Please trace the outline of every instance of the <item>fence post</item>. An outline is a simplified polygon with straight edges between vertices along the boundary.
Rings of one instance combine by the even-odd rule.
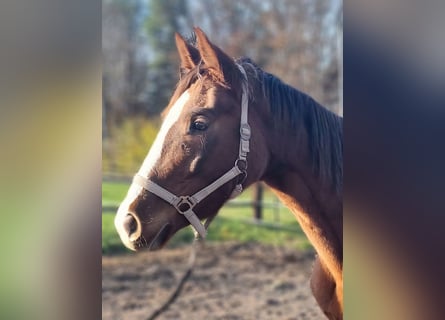
[[[255,183],[253,204],[254,208],[254,219],[260,221],[258,220],[262,220],[263,215],[262,212],[263,192],[263,187],[262,183]]]

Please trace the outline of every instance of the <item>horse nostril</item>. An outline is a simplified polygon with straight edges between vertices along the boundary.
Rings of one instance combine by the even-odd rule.
[[[126,231],[128,236],[132,235],[137,229],[137,222],[135,218],[132,214],[127,214],[123,221],[123,227],[125,231]]]

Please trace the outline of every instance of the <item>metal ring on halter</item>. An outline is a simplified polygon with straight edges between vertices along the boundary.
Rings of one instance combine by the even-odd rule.
[[[238,180],[238,183],[236,184],[243,184],[247,177],[247,170],[248,164],[247,159],[242,159],[238,158],[235,162],[235,166],[239,169],[240,173],[238,176],[239,178],[242,174],[242,178]],[[240,166],[241,162],[244,165]]]
[[[177,204],[175,204],[175,207],[179,213],[183,214],[194,207],[196,203],[195,203],[191,197],[187,196],[180,196]]]
[[[239,158],[235,161],[235,167],[236,167],[242,172],[247,170],[248,166],[248,164],[247,159],[243,159]]]

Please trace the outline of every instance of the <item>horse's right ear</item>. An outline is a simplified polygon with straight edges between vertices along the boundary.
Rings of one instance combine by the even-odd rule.
[[[210,73],[223,83],[229,86],[234,85],[234,77],[239,78],[238,74],[239,71],[235,64],[234,60],[231,58],[218,47],[212,43],[210,41],[205,33],[199,27],[195,27],[194,29],[197,39],[197,46],[201,56],[205,67],[210,71]]]
[[[180,66],[181,70],[187,72],[194,68],[199,62],[201,58],[199,51],[194,47],[186,42],[180,34],[176,33],[175,34],[176,46],[178,50],[180,58],[181,64]]]

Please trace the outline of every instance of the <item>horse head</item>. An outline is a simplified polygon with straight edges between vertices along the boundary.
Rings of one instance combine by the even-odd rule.
[[[261,130],[255,130],[257,115],[248,108],[249,98],[246,71],[219,48],[209,41],[207,37],[201,29],[195,28],[197,46],[192,45],[176,33],[176,43],[181,63],[181,76],[175,91],[163,114],[163,122],[159,132],[116,215],[115,225],[122,241],[129,249],[136,250],[142,248],[159,249],[180,229],[191,224],[201,236],[205,236],[205,229],[200,221],[213,218],[221,207],[230,197],[260,178],[267,162],[267,151],[261,136]],[[254,161],[250,159],[262,159],[262,161]]]

